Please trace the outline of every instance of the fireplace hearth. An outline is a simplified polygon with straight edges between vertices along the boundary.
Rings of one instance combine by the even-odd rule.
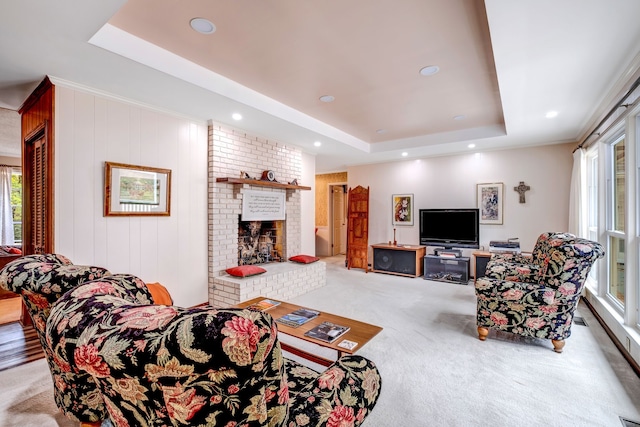
[[[263,264],[273,262],[280,262],[285,260],[285,221],[277,220],[272,221],[239,221],[238,234],[238,265]]]

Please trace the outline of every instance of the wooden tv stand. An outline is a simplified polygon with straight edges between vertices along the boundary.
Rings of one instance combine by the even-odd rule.
[[[409,277],[418,277],[423,275],[423,266],[422,259],[426,253],[426,246],[412,245],[391,245],[382,243],[372,245],[373,251],[373,272],[383,273]],[[385,260],[389,260],[389,262],[381,261],[380,256],[386,256]]]

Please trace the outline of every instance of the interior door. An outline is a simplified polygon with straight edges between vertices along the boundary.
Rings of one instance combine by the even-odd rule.
[[[333,239],[331,251],[332,256],[345,253],[346,242],[344,241],[343,230],[345,227],[344,204],[344,186],[332,186],[332,214],[333,222],[332,233]]]

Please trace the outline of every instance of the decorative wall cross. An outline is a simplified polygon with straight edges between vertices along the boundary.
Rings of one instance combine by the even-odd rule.
[[[517,187],[514,187],[514,191],[518,192],[519,196],[519,203],[525,203],[525,192],[530,190],[530,186],[526,185],[522,180]]]

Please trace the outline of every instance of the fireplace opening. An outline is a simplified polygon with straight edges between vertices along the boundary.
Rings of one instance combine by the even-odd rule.
[[[281,220],[267,221],[243,221],[239,220],[238,235],[238,265],[264,264],[271,262],[280,262],[285,261],[285,221]]]

